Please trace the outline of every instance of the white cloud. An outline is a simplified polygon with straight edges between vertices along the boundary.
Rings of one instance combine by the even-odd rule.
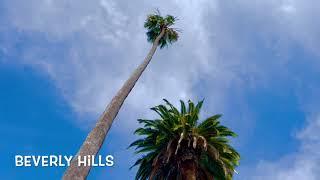
[[[319,47],[317,39],[320,24],[311,20],[314,17],[319,17],[318,11],[314,11],[317,2],[311,0],[305,1],[284,0],[258,1],[247,0],[243,1],[218,1],[214,0],[188,1],[177,0],[164,3],[160,1],[152,2],[147,1],[135,2],[105,0],[81,1],[74,2],[58,0],[54,1],[45,1],[33,0],[26,2],[13,0],[5,2],[6,11],[5,18],[9,20],[6,25],[24,35],[34,37],[38,40],[29,44],[19,52],[23,64],[38,67],[50,75],[67,100],[76,112],[84,114],[93,113],[95,116],[100,113],[116,91],[133,70],[143,59],[150,47],[146,40],[143,28],[143,24],[146,14],[158,7],[164,14],[170,13],[179,17],[177,25],[182,31],[180,41],[171,47],[157,52],[152,62],[126,101],[129,111],[135,114],[144,112],[146,108],[160,102],[164,97],[174,101],[180,98],[200,98],[205,97],[210,109],[215,109],[219,112],[225,112],[233,108],[228,105],[230,101],[237,101],[239,112],[244,112],[242,124],[252,124],[246,117],[251,116],[243,96],[244,92],[251,88],[267,86],[274,78],[274,74],[280,71],[284,79],[292,77],[292,73],[284,69],[290,60],[288,53],[295,44],[299,45],[313,52]],[[10,41],[0,43],[0,49],[6,49],[6,54],[10,54],[10,49],[22,41]],[[270,57],[260,57],[266,51]],[[207,89],[199,94],[201,88]]]
[[[241,176],[246,176],[253,180],[265,180],[269,179],[278,180],[292,180],[296,179],[315,180],[319,179],[320,173],[320,166],[319,168],[320,160],[320,136],[318,132],[320,125],[320,115],[312,117],[309,121],[307,125],[301,132],[297,134],[297,138],[299,139],[301,146],[298,152],[287,155],[281,159],[277,161],[260,161],[256,168],[251,168]]]
[[[82,1],[75,4],[68,1],[38,1],[34,0],[18,6],[13,6],[13,1],[7,2],[8,13],[6,17],[12,20],[11,26],[22,31],[33,32],[35,36],[44,34],[46,43],[50,43],[54,46],[64,46],[56,49],[58,53],[49,52],[53,50],[36,43],[30,44],[28,48],[22,50],[23,64],[39,67],[50,75],[75,110],[80,113],[100,113],[115,92],[134,69],[143,59],[150,47],[146,40],[143,28],[143,22],[146,14],[156,9],[149,7],[147,11],[136,11],[130,14],[121,9],[115,1],[106,0],[86,2]],[[160,102],[163,97],[170,99],[192,97],[191,88],[194,80],[203,64],[206,64],[206,52],[194,47],[191,42],[200,42],[205,49],[206,44],[203,35],[199,37],[197,33],[192,34],[190,29],[186,28],[181,36],[181,43],[157,52],[152,63],[128,99],[126,104],[134,111],[149,107]],[[189,21],[198,22],[194,27],[197,32],[202,34],[199,17],[193,17],[187,14],[191,12],[181,8],[176,16],[187,17]],[[189,24],[185,21],[180,21],[180,25],[185,27]],[[202,13],[199,5],[194,13]],[[184,49],[193,49],[186,54]],[[170,4],[176,7],[179,2]],[[165,9],[162,4],[159,9]]]

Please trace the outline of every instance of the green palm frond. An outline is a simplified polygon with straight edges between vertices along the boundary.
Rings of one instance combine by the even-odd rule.
[[[157,35],[158,37],[163,29],[164,33],[163,37],[159,40],[159,44],[160,48],[162,48],[177,41],[179,37],[178,30],[177,32],[176,28],[172,28],[172,27],[177,19],[177,18],[171,15],[168,15],[164,17],[160,15],[162,14],[158,11],[156,13],[148,15],[146,20],[144,24],[144,26],[147,30],[147,40],[152,43],[154,42],[157,37]]]
[[[228,128],[220,124],[220,119],[222,115],[218,114],[210,117],[199,123],[199,115],[203,104],[203,100],[195,104],[190,100],[186,103],[180,100],[180,108],[176,108],[168,101],[164,98],[165,104],[156,106],[150,109],[158,114],[159,118],[154,120],[140,119],[137,121],[144,126],[137,129],[134,133],[143,137],[133,142],[129,147],[135,147],[137,154],[144,154],[141,158],[137,160],[133,166],[140,166],[136,175],[136,179],[142,180],[149,179],[174,179],[181,178],[181,170],[179,164],[183,163],[185,159],[193,159],[197,162],[199,171],[207,176],[208,174],[215,179],[224,180],[231,180],[235,169],[239,165],[240,155],[229,143],[229,137],[236,137],[236,134]]]

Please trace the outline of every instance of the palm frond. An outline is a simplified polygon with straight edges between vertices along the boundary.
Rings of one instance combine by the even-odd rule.
[[[219,120],[221,116],[220,114],[212,116],[199,123],[198,122],[200,112],[203,104],[203,100],[197,103],[180,101],[180,107],[179,109],[167,100],[163,99],[165,103],[151,108],[160,118],[152,120],[144,119],[138,119],[138,122],[144,126],[139,128],[134,133],[144,137],[131,143],[129,147],[134,147],[137,154],[144,154],[141,158],[137,160],[133,166],[139,166],[136,176],[136,180],[155,179],[169,179],[182,178],[181,169],[181,163],[187,159],[195,159],[198,163],[198,168],[201,175],[205,177],[214,177],[214,179],[231,180],[236,167],[239,165],[240,155],[229,143],[228,137],[236,137],[235,133],[226,127],[221,125]]]
[[[177,41],[179,37],[177,29],[170,27],[174,25],[177,19],[177,18],[171,15],[166,15],[165,17],[161,16],[160,11],[158,10],[153,14],[148,15],[146,20],[144,24],[144,26],[147,30],[146,34],[147,36],[147,40],[152,43],[156,40],[156,38],[160,35],[161,31],[165,31],[163,36],[162,37],[159,41],[159,45],[161,49]]]

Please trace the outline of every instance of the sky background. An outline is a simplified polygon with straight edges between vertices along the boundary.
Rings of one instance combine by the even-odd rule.
[[[319,108],[320,88],[320,1],[314,0],[176,0],[169,1],[79,0],[77,2],[69,0],[0,0],[0,145],[0,179],[59,179],[64,171],[64,167],[38,168],[14,167],[14,155],[46,155],[55,154],[74,155],[108,102],[138,64],[143,60],[151,45],[146,40],[143,24],[147,14],[152,13],[157,8],[164,14],[171,14],[180,18],[176,25],[182,31],[179,41],[170,47],[157,51],[151,63],[125,102],[113,125],[100,154],[112,154],[115,158],[115,166],[111,168],[93,168],[88,179],[133,179],[136,169],[128,169],[138,157],[127,146],[136,138],[132,133],[138,126],[136,119],[156,117],[148,108],[160,104],[163,97],[178,105],[179,99],[197,101],[205,98],[202,117],[218,113],[224,114],[221,122],[236,132],[240,136],[231,142],[243,156],[235,180],[290,180],[297,179],[316,180],[320,175],[320,112]]]

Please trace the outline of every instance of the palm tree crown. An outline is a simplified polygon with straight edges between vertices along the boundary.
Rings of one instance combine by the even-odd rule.
[[[186,104],[182,101],[180,111],[165,99],[166,104],[157,106],[152,108],[160,117],[154,120],[139,119],[138,122],[144,124],[144,127],[136,129],[135,133],[144,137],[133,142],[129,147],[136,147],[136,153],[143,153],[142,158],[138,159],[133,166],[140,165],[135,179],[160,179],[198,179],[231,180],[236,167],[239,163],[240,157],[239,153],[229,144],[228,136],[236,137],[236,134],[226,127],[221,125],[219,121],[220,115],[214,115],[199,123],[199,114],[203,101],[198,102],[196,105],[190,101]],[[194,178],[186,177],[185,175],[188,168],[193,170]]]
[[[160,34],[163,30],[164,31],[164,35],[162,37],[159,41],[159,45],[161,49],[162,48],[177,41],[179,36],[175,28],[170,27],[175,24],[176,19],[173,15],[168,15],[164,17],[161,16],[159,10],[157,13],[148,15],[148,16],[144,24],[144,26],[147,30],[147,37],[149,42],[153,43]]]

